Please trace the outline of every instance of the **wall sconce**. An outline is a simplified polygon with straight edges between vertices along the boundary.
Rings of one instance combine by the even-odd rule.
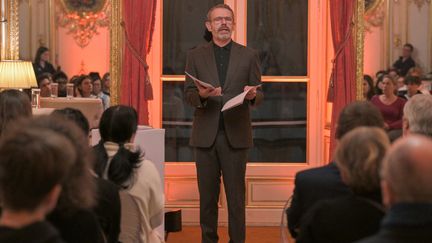
[[[0,63],[0,89],[28,89],[33,87],[37,87],[37,83],[32,63],[28,61],[16,60],[2,60]]]

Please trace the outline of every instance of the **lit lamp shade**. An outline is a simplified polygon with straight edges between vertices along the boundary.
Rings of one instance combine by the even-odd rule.
[[[37,87],[37,83],[35,75],[33,68],[32,63],[28,61],[16,60],[2,60],[0,63],[0,88],[5,89],[11,88],[12,89],[24,89],[33,87]]]

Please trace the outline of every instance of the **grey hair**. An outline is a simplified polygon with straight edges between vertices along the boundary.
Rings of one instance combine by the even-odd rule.
[[[422,94],[418,94],[411,98],[406,104],[404,108],[404,118],[408,123],[410,132],[424,135],[432,138],[432,96]]]
[[[211,14],[214,9],[221,8],[229,10],[231,13],[234,21],[234,12],[228,4],[218,4],[214,6],[209,9],[207,13],[207,21],[211,21]]]

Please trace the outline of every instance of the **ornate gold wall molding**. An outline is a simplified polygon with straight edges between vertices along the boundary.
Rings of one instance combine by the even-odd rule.
[[[115,105],[119,104],[120,92],[121,66],[121,60],[122,38],[121,29],[120,25],[122,13],[122,7],[121,0],[111,0],[110,33],[110,71],[111,85],[110,89],[111,101],[111,105]]]
[[[408,0],[408,3],[412,3],[416,4],[419,10],[423,7],[423,5],[427,4],[425,3],[430,4],[431,2],[431,0]]]
[[[72,35],[77,45],[83,48],[87,46],[90,42],[93,36],[98,34],[98,28],[105,27],[109,27],[109,18],[110,12],[109,1],[94,1],[94,5],[85,4],[81,4],[74,8],[75,5],[69,3],[69,1],[62,0],[63,11],[58,14],[57,18],[57,22],[60,27],[68,28],[68,34]],[[89,7],[85,6],[89,5]]]
[[[363,72],[364,42],[364,33],[365,27],[364,23],[365,5],[365,0],[357,0],[357,4],[355,12],[356,25],[355,26],[355,38],[354,42],[356,50],[356,100],[364,100],[363,93]]]
[[[1,27],[2,31],[0,35],[6,35],[1,38],[1,59],[3,60],[7,59],[11,60],[15,60],[19,59],[19,33],[18,10],[18,0],[0,0],[1,2],[0,9],[1,7],[1,12],[2,16],[0,16],[4,22],[1,23]]]

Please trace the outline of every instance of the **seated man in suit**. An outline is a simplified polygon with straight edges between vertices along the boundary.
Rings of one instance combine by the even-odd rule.
[[[362,243],[379,243],[396,242],[400,243],[417,242],[431,242],[432,236],[432,177],[430,176],[432,173],[432,139],[419,135],[412,135],[397,141],[392,147],[385,158],[381,172],[381,188],[383,196],[383,203],[390,209],[381,224],[381,228],[379,232],[373,236],[360,241]]]
[[[403,47],[402,54],[403,55],[399,57],[399,59],[394,62],[393,67],[394,68],[398,71],[401,76],[406,76],[408,72],[411,68],[416,66],[416,64],[414,60],[413,60],[411,56],[414,50],[414,48],[412,44],[406,43]]]
[[[0,220],[0,242],[5,243],[31,242],[46,243],[63,243],[57,230],[45,220],[46,215],[55,208],[61,189],[61,184],[65,179],[72,166],[77,154],[71,149],[72,145],[65,137],[47,129],[34,129],[22,127],[12,126],[2,136],[0,144],[0,194],[3,210]]]
[[[330,164],[321,167],[310,169],[297,173],[295,180],[295,186],[292,198],[292,202],[290,207],[287,211],[288,221],[288,228],[292,236],[296,238],[298,229],[302,218],[308,210],[319,200],[334,198],[340,196],[348,195],[350,192],[347,186],[342,182],[339,171],[332,161]],[[364,126],[377,127],[384,128],[384,122],[381,114],[378,109],[368,102],[355,102],[346,106],[342,111],[339,117],[338,124],[336,130],[336,139],[340,140],[345,134],[357,127]]]

